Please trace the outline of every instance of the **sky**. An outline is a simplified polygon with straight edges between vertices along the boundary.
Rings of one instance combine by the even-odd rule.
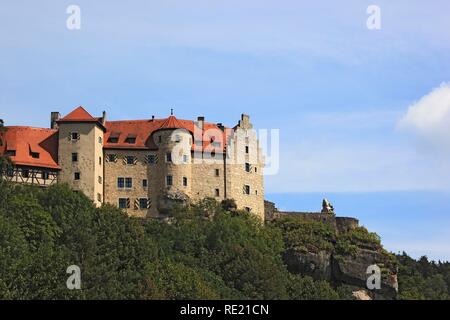
[[[248,113],[257,129],[280,129],[280,170],[265,178],[266,196],[284,210],[319,210],[322,197],[328,197],[339,215],[356,216],[362,224],[381,235],[387,249],[397,252],[403,250],[415,257],[425,254],[433,259],[450,259],[450,77],[450,3],[444,0],[424,1],[343,0],[339,1],[269,1],[265,0],[227,1],[210,0],[172,1],[38,1],[2,0],[0,4],[0,116],[7,125],[49,126],[50,111],[59,111],[64,115],[80,104],[95,116],[107,109],[109,119],[135,119],[168,116],[172,107],[178,118],[194,119],[201,114],[208,121],[234,126],[242,113]],[[80,7],[80,29],[67,29],[67,9],[71,4]],[[380,29],[369,29],[367,25],[369,4],[380,8]]]

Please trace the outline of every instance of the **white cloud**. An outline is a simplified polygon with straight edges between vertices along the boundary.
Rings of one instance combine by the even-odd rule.
[[[443,83],[409,107],[407,112],[400,120],[398,124],[398,129],[405,129],[413,132],[424,142],[430,144],[438,149],[450,149],[450,84],[448,81],[447,83]]]

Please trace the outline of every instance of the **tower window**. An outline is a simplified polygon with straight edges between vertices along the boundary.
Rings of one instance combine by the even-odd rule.
[[[143,179],[142,182],[142,184],[143,188],[147,188],[148,186],[148,180],[147,179]]]
[[[169,176],[166,176],[166,182],[167,186],[172,186],[173,182],[173,177],[171,175],[167,175]]]
[[[171,153],[167,153],[166,156],[166,161],[168,162],[172,162],[172,154]]]
[[[158,137],[158,142],[161,143],[162,141],[162,137],[160,134]]]
[[[78,153],[72,153],[72,162],[77,162],[78,160]]]
[[[252,211],[251,210],[251,208],[249,207],[245,207],[245,210],[248,212]]]
[[[127,156],[125,157],[126,161],[126,164],[129,165],[134,165],[135,163],[135,157],[133,156]]]
[[[101,136],[99,136],[98,139],[98,143],[101,144],[103,143],[103,140]]]
[[[251,172],[251,167],[250,163],[245,163],[245,171],[247,172]]]
[[[249,195],[250,195],[250,186],[248,185],[244,185],[244,194]]]
[[[126,178],[125,179],[125,188],[130,189],[132,188],[132,178],[128,177]]]
[[[121,177],[120,176],[117,180],[117,186],[119,189],[123,189],[125,185],[125,179]]]
[[[102,177],[100,176],[98,176],[98,183],[101,184],[102,184]]]
[[[245,153],[248,154],[249,152],[249,146],[246,146],[245,149]]]
[[[186,186],[188,185],[188,181],[187,177],[183,177],[183,186],[187,187]]]
[[[75,172],[74,175],[74,180],[80,180],[80,172]]]
[[[99,164],[101,167],[102,163],[102,157],[99,157]]]
[[[97,200],[100,202],[102,202],[102,195],[99,193],[97,193]]]
[[[218,177],[220,176],[220,170],[219,169],[215,169],[215,176]]]
[[[188,155],[183,155],[183,162],[186,163],[188,162]]]
[[[80,134],[77,132],[72,132],[71,135],[71,139],[72,141],[76,141],[80,139]]]
[[[220,190],[219,189],[215,189],[215,196],[218,197],[220,196]]]
[[[148,164],[155,164],[156,162],[156,156],[154,155],[147,155],[146,160]]]
[[[146,198],[139,198],[139,208],[142,209],[147,209],[148,207],[148,199]]]

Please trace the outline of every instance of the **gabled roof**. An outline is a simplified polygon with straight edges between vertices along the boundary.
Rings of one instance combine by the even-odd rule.
[[[90,114],[81,106],[79,106],[71,112],[64,117],[59,120],[59,122],[70,121],[74,121],[79,122],[77,121],[84,122],[95,122],[99,121],[99,119],[94,117]]]
[[[17,126],[6,126],[6,131],[2,133],[3,146],[0,146],[0,155],[3,155],[7,151],[14,151],[16,156],[10,156],[10,158],[14,164],[19,165],[56,169],[60,169],[57,163],[58,159],[58,130],[31,127]],[[32,157],[32,153],[36,153],[40,156],[37,158]]]

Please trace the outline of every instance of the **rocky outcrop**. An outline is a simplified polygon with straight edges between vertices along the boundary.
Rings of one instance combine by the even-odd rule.
[[[157,204],[158,211],[162,214],[166,214],[167,215],[175,211],[178,207],[183,207],[190,204],[190,199],[185,193],[178,191],[173,192],[166,192],[158,197]]]

